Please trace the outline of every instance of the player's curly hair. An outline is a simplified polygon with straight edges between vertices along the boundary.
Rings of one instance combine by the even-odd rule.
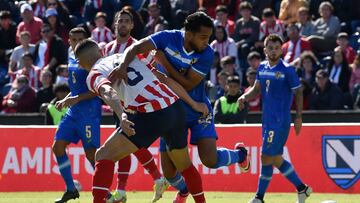
[[[213,19],[203,12],[195,12],[187,17],[184,24],[186,32],[187,31],[193,32],[197,32],[199,31],[201,26],[209,27],[210,28],[214,29]]]
[[[275,34],[272,34],[268,35],[265,39],[264,44],[266,47],[269,41],[274,42],[278,42],[282,45],[283,44],[283,40],[282,39],[279,35]]]

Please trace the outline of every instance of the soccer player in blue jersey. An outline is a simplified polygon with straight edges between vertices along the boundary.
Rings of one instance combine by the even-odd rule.
[[[312,189],[301,181],[295,171],[292,165],[282,157],[283,152],[283,148],[287,140],[290,128],[291,118],[290,110],[294,93],[295,94],[296,108],[296,117],[294,121],[295,133],[299,135],[302,124],[302,117],[303,95],[301,85],[298,77],[293,67],[282,61],[281,57],[282,53],[281,47],[283,42],[281,38],[277,35],[269,35],[265,40],[264,44],[265,46],[264,51],[268,59],[261,63],[258,69],[255,83],[250,91],[241,96],[238,100],[240,110],[244,107],[244,103],[255,98],[261,93],[263,114],[262,117],[262,137],[263,139],[261,161],[261,174],[259,178],[257,194],[249,203],[263,203],[264,194],[269,184],[273,174],[273,166],[279,169],[282,174],[295,186],[298,192],[298,203],[304,203],[306,198],[311,194]]]
[[[185,31],[176,30],[159,32],[141,40],[127,49],[125,52],[125,60],[113,73],[111,77],[127,81],[126,73],[128,65],[125,61],[130,61],[138,54],[146,53],[152,50],[161,51],[165,56],[165,60],[160,59],[159,62],[166,70],[168,74],[185,88],[192,99],[198,102],[203,102],[207,104],[211,113],[205,118],[186,104],[182,102],[187,114],[187,128],[183,130],[186,137],[189,128],[191,131],[191,144],[197,145],[201,161],[206,166],[210,168],[217,168],[240,162],[240,168],[244,171],[248,171],[250,163],[247,156],[247,151],[244,146],[240,143],[236,145],[236,150],[231,150],[223,148],[217,150],[216,143],[217,135],[215,129],[214,121],[210,102],[205,91],[205,77],[210,70],[214,56],[214,52],[208,44],[209,39],[213,31],[213,20],[203,12],[197,12],[188,16],[185,23]],[[162,164],[164,175],[172,185],[180,191],[177,196],[174,202],[178,203],[186,201],[187,189],[182,177],[170,163],[168,155],[166,151],[167,146],[162,139],[160,148]]]
[[[101,107],[101,100],[93,93],[89,91],[86,84],[86,80],[88,73],[86,70],[80,68],[72,51],[69,56],[69,61],[68,65],[69,73],[69,79],[68,81],[71,93],[64,98],[64,99],[57,102],[55,108],[60,109],[63,107],[70,107],[60,123],[55,135],[55,140],[52,147],[54,153],[59,167],[59,170],[66,184],[66,191],[60,199],[55,200],[56,203],[66,202],[71,199],[79,198],[79,193],[75,187],[71,172],[70,162],[65,150],[70,143],[77,143],[80,139],[83,145],[86,157],[93,166],[96,149],[100,146],[100,129]],[[86,38],[86,33],[84,29],[80,28],[74,28],[69,33],[69,43],[73,51],[77,44]]]

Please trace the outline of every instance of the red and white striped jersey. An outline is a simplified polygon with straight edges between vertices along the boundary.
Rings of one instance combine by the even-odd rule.
[[[108,43],[103,50],[104,57],[105,56],[110,56],[114,54],[120,53],[124,53],[125,49],[132,45],[134,43],[138,41],[130,36],[127,41],[123,43],[118,43],[116,39]],[[146,63],[150,63],[151,64],[153,62],[153,58],[151,54],[147,53],[146,54],[142,54],[138,56],[138,58]]]
[[[151,65],[147,65],[136,57],[129,65],[128,70],[128,84],[126,84],[122,81],[113,83],[112,85],[108,78],[108,77],[117,65],[118,66],[123,59],[121,54],[114,54],[114,55],[99,59],[93,67],[87,78],[87,83],[89,90],[99,94],[99,88],[105,84],[111,84],[114,89],[117,91],[122,106],[126,112],[140,112],[145,113],[157,111],[166,108],[175,102],[179,97],[167,86],[159,81],[152,71],[155,70]]]
[[[32,66],[32,67],[29,72],[24,68],[21,69],[13,73],[9,73],[10,79],[11,84],[17,77],[21,75],[25,75],[28,78],[29,82],[29,86],[35,89],[35,90],[39,90],[39,89],[42,85],[40,76],[41,74],[41,70],[40,68],[36,66]]]
[[[92,31],[91,38],[92,39],[98,43],[103,42],[107,43],[113,40],[113,35],[111,31],[108,27],[104,26],[106,27],[102,28],[97,27]]]
[[[220,59],[226,56],[232,56],[236,58],[238,57],[238,53],[236,44],[234,40],[232,38],[228,37],[224,42],[220,42],[216,40],[213,41],[210,45],[215,51],[219,52]]]
[[[284,36],[283,35],[285,31],[285,28],[283,24],[280,20],[276,20],[276,23],[272,26],[267,24],[266,21],[261,22],[260,27],[259,40],[262,41],[269,35],[271,34],[275,34],[279,35],[283,40],[284,38]]]

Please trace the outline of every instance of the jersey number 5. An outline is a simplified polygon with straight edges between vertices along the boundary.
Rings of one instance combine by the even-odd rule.
[[[138,84],[139,82],[143,80],[143,76],[141,75],[139,71],[137,71],[133,68],[132,67],[128,67],[127,71],[128,73],[128,83],[130,86],[134,86]],[[135,76],[132,74],[129,73],[134,73],[135,75]]]

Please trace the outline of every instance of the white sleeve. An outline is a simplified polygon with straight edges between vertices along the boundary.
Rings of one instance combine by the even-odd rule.
[[[88,76],[87,77],[87,85],[89,90],[99,95],[99,89],[102,85],[106,84],[110,84],[111,83],[106,76],[99,72],[100,71],[95,70],[91,70]]]

